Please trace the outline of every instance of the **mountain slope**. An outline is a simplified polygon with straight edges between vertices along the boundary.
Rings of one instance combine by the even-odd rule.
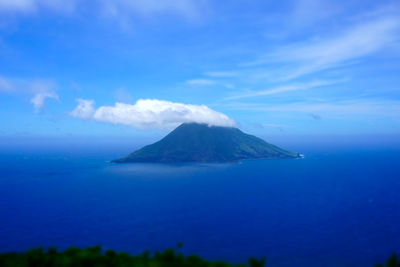
[[[112,161],[117,163],[132,162],[163,162],[167,163],[180,162],[232,162],[247,159],[257,159],[266,158],[270,159],[279,158],[297,158],[299,154],[281,149],[254,136],[246,134],[236,128],[221,127],[215,126],[207,126],[206,124],[188,123],[184,123],[178,127],[161,140],[153,144],[144,147],[132,153],[124,158]]]

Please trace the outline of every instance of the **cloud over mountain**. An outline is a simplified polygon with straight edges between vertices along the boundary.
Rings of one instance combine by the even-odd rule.
[[[204,105],[192,105],[153,99],[139,99],[134,105],[116,102],[114,106],[101,106],[95,110],[93,100],[78,99],[79,105],[69,114],[76,118],[86,119],[91,119],[102,122],[132,126],[139,129],[160,128],[171,128],[185,122],[191,122],[204,123],[209,125],[218,126],[232,127],[236,125],[235,121],[226,115],[213,110]]]

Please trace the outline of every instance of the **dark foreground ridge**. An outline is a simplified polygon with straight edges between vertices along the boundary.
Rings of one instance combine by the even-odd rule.
[[[119,253],[112,250],[102,251],[100,246],[83,249],[72,247],[59,253],[56,248],[50,248],[46,251],[41,248],[30,250],[25,253],[10,253],[0,254],[0,266],[5,267],[31,267],[35,266],[56,267],[90,267],[92,266],[101,267],[177,267],[243,267],[247,266],[254,267],[261,267],[265,266],[265,258],[259,260],[254,258],[250,258],[247,264],[240,264],[236,265],[221,261],[211,261],[205,260],[195,255],[185,256],[179,251],[172,249],[167,249],[162,252],[151,253],[147,251],[135,256],[125,253]],[[178,250],[181,248],[178,245]]]
[[[144,147],[123,158],[112,161],[116,163],[139,162],[172,163],[185,162],[213,162],[217,163],[230,162],[252,159],[271,159],[294,158],[299,157],[299,153],[291,152],[270,144],[259,138],[242,132],[238,128],[214,126],[209,126],[205,124],[191,123],[184,123],[178,127],[161,140],[153,144]]]

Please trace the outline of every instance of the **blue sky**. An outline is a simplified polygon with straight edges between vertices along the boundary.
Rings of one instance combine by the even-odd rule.
[[[396,1],[329,1],[325,0],[259,1],[159,0],[135,1],[121,0],[109,1],[57,0],[0,0],[0,136],[136,136],[161,135],[181,122],[194,121],[226,126],[238,126],[249,133],[262,134],[308,135],[329,134],[400,134],[400,3]]]

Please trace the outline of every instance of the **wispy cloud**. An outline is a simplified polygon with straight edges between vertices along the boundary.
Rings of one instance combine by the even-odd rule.
[[[214,71],[210,72],[205,72],[204,75],[206,76],[218,78],[227,78],[234,77],[238,75],[238,73],[234,71]]]
[[[340,3],[340,5],[335,5],[332,1],[324,0],[296,0],[294,2],[293,9],[290,15],[290,19],[286,20],[292,25],[289,26],[296,28],[308,26],[314,23],[321,21],[334,15],[341,11],[346,4],[347,3]],[[320,11],[323,10],[323,12]]]
[[[47,99],[54,99],[59,100],[59,96],[56,92],[57,86],[54,82],[47,80],[29,80],[17,79],[19,80],[12,79],[8,79],[4,77],[0,76],[0,92],[6,92],[16,94],[29,95],[33,95],[30,100],[30,101],[34,107],[35,112],[39,112],[44,106]]]
[[[210,86],[214,85],[222,86],[226,88],[232,88],[235,86],[230,83],[224,81],[208,79],[190,79],[192,80],[187,80],[185,83],[191,86]]]
[[[109,1],[101,0],[103,11],[106,15],[112,16],[117,18],[128,17],[133,15],[150,16],[165,14],[171,14],[180,16],[186,18],[191,19],[195,19],[201,16],[206,1],[202,0],[197,1],[193,0],[165,0],[161,1],[157,0],[139,0],[135,1],[127,0],[119,0]]]
[[[200,86],[215,85],[217,82],[213,80],[207,79],[190,79],[192,80],[188,80],[185,82],[189,85],[198,86]]]
[[[236,125],[235,121],[224,114],[215,111],[204,105],[195,105],[185,104],[153,99],[140,99],[133,105],[122,103],[117,103],[113,106],[102,106],[96,109],[94,107],[94,101],[90,100],[78,99],[78,106],[69,114],[74,117],[82,119],[93,119],[97,121],[116,124],[121,124],[131,126],[142,129],[155,128],[170,128],[175,127],[184,122],[194,122],[220,126],[232,127]]]
[[[40,11],[42,9],[47,9],[56,11],[67,12],[71,11],[75,8],[76,0],[70,0],[66,1],[60,0],[0,0],[0,13],[9,13],[7,14],[16,13],[32,13]]]
[[[285,72],[287,73],[282,73],[278,79],[283,80],[289,80],[313,73],[337,67],[343,64],[346,64],[354,60],[359,60],[364,57],[382,50],[394,44],[400,40],[400,16],[390,15],[392,16],[383,16],[366,22],[353,25],[344,30],[336,36],[305,43],[298,43],[285,46],[273,52],[254,61],[243,64],[247,67],[263,66],[263,65],[279,63],[287,66]]]
[[[133,0],[112,0],[114,1],[103,0],[90,1],[80,0],[0,0],[0,14],[11,15],[23,15],[40,13],[47,11],[70,14],[70,13],[89,14],[104,18],[110,18],[118,22],[122,27],[129,27],[133,19],[140,17],[145,18],[156,18],[162,15],[169,15],[195,21],[203,17],[208,8],[208,0]]]
[[[394,11],[400,5],[384,6],[374,10],[374,12],[366,11],[361,15],[346,19],[347,23],[333,31],[332,29],[318,35],[314,33],[304,38],[301,42],[290,43],[283,41],[277,49],[269,48],[270,52],[254,56],[256,60],[240,64],[232,71],[227,72],[223,71],[206,72],[207,77],[222,77],[229,82],[238,84],[243,88],[251,88],[251,90],[239,91],[227,96],[223,100],[234,100],[281,94],[289,95],[294,92],[346,82],[350,82],[348,70],[357,64],[361,64],[371,56],[380,53],[385,53],[389,50],[394,51],[400,51],[400,13]],[[292,16],[301,18],[330,5],[327,1],[323,0],[314,1],[311,6],[308,0],[296,1],[297,5]],[[336,81],[325,81],[315,77],[322,76],[328,79],[336,79]],[[311,23],[323,19],[314,15]],[[268,88],[272,82],[276,86],[263,90],[258,90],[264,86]],[[333,13],[344,11],[333,7]],[[292,80],[300,80],[303,82],[296,82]]]
[[[55,91],[56,90],[56,86],[53,82],[49,81],[41,81],[35,80],[29,84],[30,89],[34,94],[34,96],[30,100],[34,107],[36,113],[37,112],[38,112],[44,107],[46,99],[52,99],[59,100],[59,96],[58,95]]]
[[[13,91],[13,86],[11,82],[7,79],[5,78],[0,76],[0,92],[8,92]]]
[[[38,93],[32,98],[31,99],[31,103],[33,104],[35,111],[35,112],[39,112],[43,107],[45,103],[45,100],[49,98],[50,99],[54,99],[58,100],[59,99],[58,95],[54,92],[41,92],[43,93]]]
[[[313,88],[327,86],[331,85],[336,84],[343,81],[329,81],[317,80],[312,82],[300,84],[292,84],[280,86],[270,89],[258,91],[252,91],[241,94],[236,95],[225,98],[225,100],[231,100],[247,98],[248,98],[271,95],[285,93],[295,91],[303,90],[307,90]]]

